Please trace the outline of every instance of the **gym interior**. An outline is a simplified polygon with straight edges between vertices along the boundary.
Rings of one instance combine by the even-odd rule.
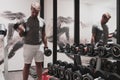
[[[36,1],[40,3],[40,12],[39,16],[44,19],[45,23],[45,31],[47,40],[48,48],[45,52],[44,47],[44,46],[43,42],[40,46],[40,50],[44,53],[44,61],[42,64],[43,69],[42,76],[42,80],[120,80],[120,19],[120,11],[119,13],[120,7],[120,0],[10,0],[0,0],[0,21],[1,19],[0,26],[0,80],[23,80],[22,77],[22,73],[24,65],[23,52],[23,43],[24,45],[23,39],[13,27],[14,25],[18,20],[26,18],[30,16],[30,8],[32,1]],[[29,75],[28,80],[38,80],[38,76],[35,67],[36,66],[33,59],[31,66],[29,70]],[[101,24],[103,16],[107,18],[109,17],[109,21],[103,26],[107,26],[107,32],[102,26],[101,28]],[[96,36],[100,38],[97,42],[94,42],[93,36],[95,38]],[[106,40],[104,36],[106,34],[108,35],[107,40]],[[106,43],[103,43],[105,39]]]

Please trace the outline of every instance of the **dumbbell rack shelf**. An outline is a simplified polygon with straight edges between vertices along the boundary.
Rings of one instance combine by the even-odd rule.
[[[81,56],[94,58],[99,58],[104,59],[113,60],[120,61],[120,57],[116,58],[111,56],[111,57],[106,58],[104,57],[94,56],[82,55]],[[59,52],[67,55],[73,55],[74,57],[74,54],[73,53],[69,53]]]
[[[75,60],[76,59],[75,61],[74,59],[74,62],[76,65],[83,64],[81,63],[81,58],[82,56],[87,57],[96,58],[97,59],[96,70],[97,71],[98,70],[99,71],[100,70],[109,75],[109,76],[112,75],[117,76],[117,79],[116,80],[120,80],[120,74],[119,76],[117,73],[113,73],[101,70],[101,64],[102,66],[101,60],[104,59],[109,60],[120,61],[120,58],[117,59],[112,57],[106,58],[101,57],[97,56],[92,56],[84,55],[75,54],[71,53],[61,52],[59,53],[64,53],[65,54],[74,56]],[[78,55],[76,56],[80,55],[79,56],[79,59],[78,57],[76,58],[75,58],[75,55]],[[79,62],[78,60],[79,60],[80,60]],[[77,60],[77,63],[76,62]],[[118,79],[118,78],[119,78],[119,79]]]

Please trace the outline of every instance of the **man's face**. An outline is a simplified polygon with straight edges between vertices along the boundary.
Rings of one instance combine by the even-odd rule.
[[[102,17],[102,22],[101,20],[102,24],[106,24],[109,20],[111,18],[107,18],[104,14]]]
[[[31,8],[31,14],[33,17],[37,17],[39,13],[39,11],[32,7]]]

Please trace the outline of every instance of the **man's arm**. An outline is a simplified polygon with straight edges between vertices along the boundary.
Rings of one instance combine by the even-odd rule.
[[[44,47],[48,47],[47,43],[47,39],[45,31],[45,24],[42,30],[42,40],[44,44]]]
[[[91,41],[92,44],[96,43],[95,42],[95,34],[92,34]]]

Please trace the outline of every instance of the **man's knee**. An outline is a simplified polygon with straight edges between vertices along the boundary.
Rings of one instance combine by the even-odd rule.
[[[32,64],[24,64],[24,67],[25,69],[29,69],[31,65]]]

